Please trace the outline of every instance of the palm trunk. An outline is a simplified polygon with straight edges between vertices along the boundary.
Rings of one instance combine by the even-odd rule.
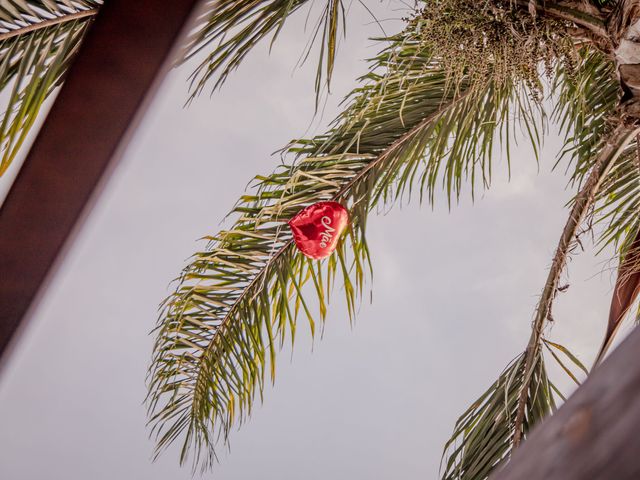
[[[636,122],[640,117],[640,0],[621,0],[609,17],[607,26],[612,43],[614,47],[613,53],[623,94],[620,104],[622,114]]]

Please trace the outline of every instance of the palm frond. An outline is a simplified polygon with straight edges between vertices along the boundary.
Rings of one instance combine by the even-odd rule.
[[[543,343],[549,353],[566,374],[579,386],[580,382],[577,378],[575,372],[579,371],[586,376],[589,373],[586,367],[569,349],[562,345],[551,341],[543,337]],[[569,361],[570,365],[567,365],[567,361]]]
[[[528,376],[525,369],[526,353],[521,354],[509,364],[494,383],[457,420],[452,437],[445,445],[442,458],[447,464],[441,463],[442,480],[475,479],[485,479],[498,467],[507,461],[512,450],[516,428],[525,437],[532,427],[547,416],[555,411],[558,400],[564,401],[565,397],[557,386],[551,382],[547,373],[544,356],[539,348],[533,358],[533,365]],[[572,380],[579,383],[577,370],[587,375],[587,369],[566,347],[543,338],[542,342],[552,357]],[[527,390],[524,420],[521,424],[516,422],[519,399],[523,389]]]
[[[337,278],[341,278],[349,312],[352,316],[370,267],[365,231],[367,215],[371,209],[415,192],[433,199],[433,191],[442,185],[453,200],[461,193],[465,179],[472,184],[490,185],[494,139],[508,141],[519,123],[532,142],[538,144],[542,111],[525,86],[512,78],[491,79],[474,88],[463,78],[453,87],[450,76],[430,49],[424,47],[423,25],[418,17],[403,33],[388,40],[390,45],[374,61],[361,86],[349,98],[349,105],[325,135],[293,142],[285,152],[297,158],[293,164],[283,166],[270,175],[256,177],[256,192],[242,197],[232,212],[238,218],[230,229],[208,238],[209,246],[196,254],[179,279],[177,290],[163,303],[149,378],[148,414],[159,453],[180,436],[182,440],[181,463],[193,452],[193,463],[206,468],[215,461],[215,445],[218,439],[226,440],[232,426],[249,415],[255,395],[262,396],[266,370],[273,381],[277,351],[289,336],[293,342],[298,314],[304,314],[314,332],[318,311],[320,322],[326,314],[328,298]],[[303,207],[321,200],[338,200],[350,209],[352,222],[335,255],[324,262],[312,262],[294,249],[286,222]]]
[[[592,165],[593,153],[608,130],[611,118],[615,111],[619,97],[619,85],[613,61],[596,49],[585,46],[580,49],[577,61],[574,65],[558,64],[552,88],[552,100],[555,104],[553,109],[552,118],[564,134],[565,144],[556,165],[566,161],[566,171],[573,169],[570,179],[578,184],[589,171]]]
[[[102,2],[98,0],[29,0],[25,1],[15,0],[5,0],[0,5],[0,39],[5,39],[14,36],[19,36],[35,29],[55,23],[62,23],[76,19],[94,15]]]
[[[548,415],[555,411],[558,400],[564,401],[565,397],[559,388],[551,381],[547,372],[542,346],[544,346],[553,359],[573,382],[579,383],[578,376],[588,372],[580,360],[565,347],[542,337],[529,358],[526,350],[508,365],[498,378],[457,420],[451,437],[444,446],[441,467],[442,480],[486,479],[497,468],[509,459],[517,437],[525,438],[531,428]],[[522,420],[518,419],[521,408]]]
[[[612,298],[611,308],[607,330],[597,361],[601,360],[636,296],[635,285],[638,268],[635,261],[629,261],[628,255],[636,255],[634,244],[637,240],[640,224],[640,138],[636,136],[627,145],[611,168],[597,194],[591,223],[599,227],[598,240],[599,251],[612,246],[620,259],[618,277]],[[557,90],[561,93],[555,114],[566,132],[567,147],[563,153],[569,156],[574,166],[573,180],[581,181],[589,167],[591,153],[606,133],[620,97],[618,81],[612,61],[597,51],[584,50],[580,67],[572,78],[564,74],[558,75]]]
[[[539,351],[535,357],[528,382],[525,370],[525,353],[519,356],[509,364],[496,381],[457,420],[452,437],[445,445],[442,459],[447,461],[441,465],[443,480],[466,479],[484,479],[498,466],[507,459],[511,451],[516,428],[520,428],[525,433],[535,424],[554,410],[556,403],[555,397],[557,389],[550,381],[547,375],[543,355]],[[521,425],[516,426],[516,420],[520,393],[524,387],[528,390],[525,420]]]
[[[206,49],[211,49],[193,73],[191,87],[191,100],[200,93],[211,79],[214,91],[223,84],[231,72],[237,68],[251,50],[264,39],[272,34],[271,44],[275,41],[287,19],[304,5],[311,6],[309,0],[216,0],[207,5],[208,12],[201,17],[198,24],[188,41],[186,60],[191,59]],[[320,49],[316,82],[316,93],[320,92],[324,78],[329,86],[334,66],[340,30],[345,28],[345,14],[342,0],[324,0],[325,4],[312,32],[312,39],[307,50],[312,48],[313,42],[320,37]],[[310,55],[308,50],[305,56]]]
[[[510,456],[512,449],[517,447],[533,425],[551,411],[554,400],[553,393],[561,395],[558,389],[548,382],[542,356],[543,345],[547,347],[552,356],[572,379],[577,381],[576,377],[554,350],[558,350],[576,366],[584,371],[584,367],[569,350],[544,338],[544,330],[551,317],[552,304],[558,291],[559,279],[575,242],[578,231],[610,171],[618,161],[639,128],[618,124],[601,137],[591,158],[590,172],[578,194],[574,198],[569,216],[562,233],[537,307],[530,338],[522,357],[522,371],[511,364],[507,369],[517,380],[513,382],[505,382],[503,376],[486,392],[472,406],[458,421],[452,437],[447,444],[444,455],[448,457],[443,479],[478,480],[486,478],[493,469]],[[499,386],[503,394],[505,412],[512,415],[493,430],[489,428],[491,417],[484,414],[493,414],[495,407],[493,403],[485,407],[485,400],[497,398]],[[531,406],[536,404],[537,395],[544,395],[544,404],[532,412]],[[517,385],[515,406],[510,402],[512,385]],[[488,442],[494,435],[490,449],[481,448],[483,442]],[[473,423],[466,419],[470,412],[474,412]],[[451,445],[459,445],[452,449]]]
[[[92,0],[72,1],[50,1],[38,0],[26,2],[11,0],[0,4],[0,92],[6,99],[0,125],[0,176],[4,173],[18,152],[36,118],[45,99],[59,86],[68,67],[75,54],[96,10],[102,2]]]
[[[598,224],[603,226],[599,238],[599,243],[601,250],[610,245],[614,246],[620,256],[624,256],[634,239],[640,227],[640,158],[638,154],[639,143],[636,138],[627,148],[610,173],[598,197],[598,206],[593,216]]]
[[[591,166],[592,154],[610,128],[611,121],[614,116],[620,95],[619,85],[613,61],[594,49],[582,49],[580,63],[569,72],[560,67],[554,86],[556,105],[552,117],[565,133],[565,147],[557,163],[568,158],[566,169],[573,169],[571,180],[580,183]],[[622,257],[633,241],[640,226],[640,143],[637,137],[629,142],[607,175],[596,197],[596,206],[593,217],[597,225],[602,226],[598,242],[600,249],[612,245]]]

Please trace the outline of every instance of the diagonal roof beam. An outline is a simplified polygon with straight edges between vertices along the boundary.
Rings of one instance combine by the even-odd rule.
[[[32,310],[35,300],[42,294],[56,264],[60,262],[63,253],[71,244],[73,232],[77,231],[97,197],[99,188],[117,161],[118,153],[135,126],[159,82],[170,67],[175,45],[197,4],[197,0],[109,0],[100,10],[68,74],[67,78],[4,203],[0,208],[0,367],[6,358],[7,347]]]

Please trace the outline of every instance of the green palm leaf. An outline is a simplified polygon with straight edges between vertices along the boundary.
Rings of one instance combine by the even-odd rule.
[[[598,196],[599,205],[595,213],[596,223],[604,225],[600,237],[600,243],[602,248],[612,243],[620,255],[624,256],[640,227],[640,158],[637,151],[640,146],[637,140],[630,144],[614,167]]]
[[[569,73],[560,67],[554,87],[557,102],[553,117],[565,133],[566,144],[558,162],[569,159],[567,168],[573,168],[572,181],[581,182],[591,165],[592,156],[599,143],[610,128],[619,97],[619,86],[612,60],[593,49],[584,49],[582,53],[580,67]],[[640,209],[640,146],[637,138],[630,142],[612,167],[596,197],[597,202],[593,217],[596,223],[602,226],[599,241],[601,249],[612,244],[622,256],[640,228],[638,221]]]
[[[202,18],[188,42],[186,60],[195,57],[206,49],[211,49],[192,74],[192,99],[202,91],[208,82],[213,79],[213,90],[222,85],[230,73],[238,67],[248,53],[259,43],[272,33],[272,45],[287,19],[304,5],[310,4],[309,0],[222,0],[215,3]],[[320,36],[320,50],[316,82],[316,91],[319,95],[324,77],[329,85],[334,66],[340,28],[345,28],[345,14],[342,0],[325,0],[325,5],[312,33],[312,40],[308,48],[310,50],[315,40]]]
[[[525,421],[522,427],[526,433],[534,423],[535,424],[555,409],[554,391],[558,391],[550,381],[547,375],[542,354],[537,352],[529,380],[525,386],[525,354],[523,353],[510,363],[491,387],[462,414],[456,423],[452,437],[445,445],[443,457],[447,461],[442,466],[443,471],[442,480],[467,479],[484,479],[499,465],[508,458],[512,448],[515,431],[518,405],[521,389],[528,388]]]
[[[576,369],[586,372],[585,368],[569,350],[544,338],[544,327],[551,317],[551,306],[557,292],[559,276],[568,256],[575,246],[575,236],[582,221],[592,207],[594,196],[606,206],[607,191],[622,171],[628,171],[628,157],[635,147],[630,134],[631,128],[620,126],[614,127],[612,115],[616,108],[619,95],[615,69],[612,62],[594,49],[582,48],[576,64],[558,63],[552,87],[553,118],[565,133],[565,144],[556,166],[568,158],[567,170],[572,169],[571,182],[582,186],[581,192],[572,200],[573,207],[555,256],[538,308],[530,342],[525,352],[509,365],[496,382],[460,417],[443,453],[443,479],[482,479],[509,458],[512,450],[537,422],[552,411],[558,398],[564,400],[562,393],[549,381],[542,354],[543,346],[569,377],[577,382]]]
[[[515,431],[519,428],[526,435],[532,427],[556,409],[557,398],[565,400],[561,392],[549,379],[541,349],[537,349],[535,353],[529,375],[525,372],[526,354],[521,354],[507,366],[496,381],[457,420],[452,437],[445,445],[443,455],[446,464],[441,464],[443,480],[466,479],[485,479],[495,469],[508,459],[513,447]],[[565,347],[556,343],[543,339],[542,342],[554,359],[573,381],[578,382],[575,371],[579,370],[586,375],[587,371],[583,364]],[[519,398],[523,389],[527,390],[524,419],[522,426],[516,423]]]
[[[567,160],[566,170],[572,169],[571,180],[579,183],[588,172],[592,164],[593,152],[598,146],[609,127],[619,99],[619,85],[613,61],[594,48],[583,47],[576,65],[569,66],[562,64],[558,65],[552,88],[552,99],[555,103],[552,118],[564,133],[565,145],[559,157],[557,165]]]
[[[6,98],[0,128],[0,176],[5,172],[16,155],[35,121],[45,100],[61,83],[64,75],[95,13],[101,2],[92,0],[74,1],[53,1],[37,0],[28,2],[11,0],[3,3],[0,8],[0,93]]]
[[[340,277],[351,316],[369,270],[369,256],[365,238],[366,216],[372,208],[413,192],[433,198],[434,189],[442,185],[453,200],[460,194],[465,180],[487,186],[491,178],[491,155],[496,137],[505,141],[513,134],[514,126],[510,113],[514,112],[527,136],[536,145],[544,116],[525,86],[507,76],[472,84],[464,77],[454,84],[422,34],[423,24],[419,16],[404,33],[388,40],[391,45],[376,58],[362,85],[351,94],[349,105],[327,134],[293,142],[286,151],[298,160],[266,176],[257,176],[255,193],[243,196],[233,211],[237,219],[231,228],[208,238],[209,246],[196,254],[179,279],[177,290],[163,303],[149,378],[149,415],[158,453],[178,438],[182,438],[181,463],[192,453],[194,465],[209,466],[215,461],[215,444],[219,437],[225,441],[232,426],[250,414],[254,397],[262,395],[267,370],[272,381],[274,376],[276,352],[289,336],[293,342],[298,314],[303,314],[315,331],[317,312],[323,320],[332,287]],[[348,234],[343,238],[335,255],[324,262],[312,262],[294,249],[286,222],[304,206],[323,200],[339,200],[350,209],[352,221]]]
[[[560,351],[579,369],[584,370],[582,364],[566,348],[544,339],[545,327],[551,318],[552,305],[559,288],[558,282],[569,255],[575,246],[577,233],[589,210],[593,206],[595,197],[607,180],[609,173],[621,159],[639,128],[618,123],[614,128],[607,128],[588,158],[578,157],[579,163],[590,163],[589,175],[583,183],[581,190],[574,198],[570,214],[564,228],[537,308],[530,339],[525,351],[521,357],[523,365],[519,366],[520,361],[507,367],[510,381],[505,381],[504,374],[459,419],[451,439],[447,442],[443,456],[448,458],[442,479],[476,480],[484,478],[510,456],[512,449],[517,447],[533,425],[550,412],[555,402],[554,393],[563,398],[558,389],[548,382],[542,355],[542,348],[546,345],[552,356],[566,373],[575,381],[577,377],[552,348]],[[495,417],[496,402],[501,393],[504,400],[502,410],[505,416]],[[491,449],[483,447],[488,438],[492,438]],[[513,396],[517,397],[514,406]]]

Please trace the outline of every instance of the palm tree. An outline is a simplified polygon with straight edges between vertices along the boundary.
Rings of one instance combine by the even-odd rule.
[[[537,154],[551,119],[565,135],[566,144],[557,162],[564,165],[575,193],[536,309],[528,343],[459,419],[443,450],[442,479],[483,479],[507,459],[536,423],[552,412],[563,395],[547,374],[544,351],[576,382],[576,369],[587,370],[568,349],[545,336],[564,265],[580,244],[580,235],[598,225],[599,245],[613,245],[621,260],[602,356],[638,293],[640,178],[639,122],[640,58],[637,29],[640,3],[635,0],[536,1],[532,0],[420,0],[398,34],[380,40],[385,44],[346,101],[346,107],[323,135],[293,140],[283,151],[289,162],[270,174],[256,176],[252,190],[241,197],[231,212],[235,222],[227,229],[207,237],[208,245],[197,252],[178,278],[176,290],[162,304],[148,380],[147,411],[158,454],[175,441],[181,441],[180,461],[206,468],[215,463],[217,442],[225,443],[232,427],[248,418],[257,394],[261,398],[266,380],[274,380],[277,350],[287,341],[294,341],[298,316],[306,318],[313,333],[325,317],[334,284],[342,283],[350,319],[373,267],[365,236],[368,213],[412,194],[431,202],[442,187],[453,204],[464,191],[491,187],[492,156],[499,147],[509,155],[511,141],[524,136]],[[43,1],[9,2],[11,9],[0,8],[7,25],[2,43],[5,86],[14,78],[13,94],[0,133],[6,163],[10,161],[42,99],[55,88],[98,3],[88,1]],[[189,39],[186,58],[207,54],[192,76],[192,99],[212,83],[218,89],[254,46],[269,37],[274,40],[289,16],[309,2],[302,0],[219,0],[205,4],[208,10]],[[349,208],[351,223],[333,255],[324,261],[312,261],[297,250],[286,222],[306,206],[324,200],[338,201]],[[315,88],[317,100],[332,78],[338,40],[346,21],[342,0],[326,0],[312,35],[320,50]],[[20,60],[10,50],[13,44],[22,45]]]
[[[392,203],[404,194],[414,193],[432,201],[435,189],[443,186],[453,202],[468,180],[472,194],[477,183],[489,187],[494,141],[507,151],[518,127],[537,150],[546,129],[545,84],[553,118],[567,136],[564,154],[576,193],[536,310],[530,339],[523,351],[459,419],[444,450],[442,478],[484,478],[518,446],[532,426],[553,410],[561,393],[547,376],[543,348],[575,379],[572,368],[585,368],[566,348],[547,339],[544,334],[567,258],[579,242],[577,237],[587,217],[603,223],[602,243],[613,243],[624,256],[637,231],[638,172],[636,154],[637,121],[635,43],[632,31],[638,15],[634,2],[560,2],[435,0],[420,2],[402,32],[390,38],[348,100],[348,105],[324,135],[292,141],[285,151],[293,161],[270,175],[256,176],[254,190],[240,199],[233,210],[236,221],[230,228],[208,238],[209,246],[196,253],[179,278],[177,290],[163,304],[149,379],[149,412],[159,451],[181,436],[183,463],[192,452],[194,463],[207,466],[214,462],[216,439],[226,440],[232,426],[248,417],[255,395],[262,395],[266,374],[273,382],[277,348],[294,335],[299,313],[308,319],[313,332],[317,316],[322,322],[337,275],[343,284],[350,317],[372,264],[365,237],[366,217],[376,206]],[[201,49],[219,40],[206,62],[196,71],[196,92],[211,77],[221,84],[251,46],[270,29],[277,31],[290,11],[278,9],[282,2],[222,2],[212,12],[198,42]],[[329,199],[348,205],[353,222],[334,255],[323,263],[311,261],[296,250],[286,222],[306,205]],[[337,30],[343,20],[339,1],[327,1],[317,34],[323,38],[316,88],[331,77]]]

